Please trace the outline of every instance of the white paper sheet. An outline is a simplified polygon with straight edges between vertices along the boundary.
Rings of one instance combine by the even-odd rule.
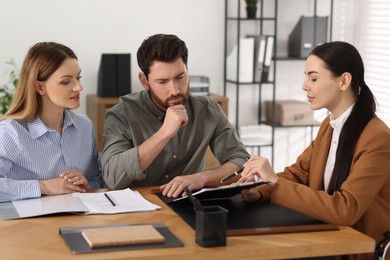
[[[12,202],[20,218],[30,217],[58,213],[72,212],[76,213],[93,214],[111,214],[128,212],[151,211],[161,208],[145,199],[142,195],[128,188],[126,189],[106,192],[108,196],[112,199],[115,204],[114,207],[104,194],[104,192],[92,193],[76,193],[53,196],[44,196],[40,198],[15,201]]]
[[[64,195],[50,196],[46,196],[39,198],[14,201],[12,202],[20,218],[30,217],[50,214],[64,212],[87,212],[88,208],[73,194],[66,194]]]
[[[119,190],[107,192],[107,193],[110,198],[115,204],[115,207],[111,203],[103,193],[75,193],[74,195],[80,199],[88,209],[88,214],[108,214],[126,212],[151,211],[160,208],[160,207],[150,202],[143,198],[140,194],[129,189],[125,189],[123,190]]]

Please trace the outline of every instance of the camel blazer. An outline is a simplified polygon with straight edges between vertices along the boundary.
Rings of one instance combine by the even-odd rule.
[[[350,226],[375,239],[377,244],[383,237],[384,231],[390,230],[390,128],[376,116],[371,120],[363,131],[356,144],[349,176],[341,187],[341,191],[330,195],[323,189],[324,172],[331,140],[333,128],[329,125],[329,115],[321,125],[316,138],[304,151],[293,165],[285,168],[283,172],[279,173],[280,177],[272,189],[266,186],[259,188],[263,196],[263,200],[269,200],[273,203],[289,208],[325,222],[340,225]]]

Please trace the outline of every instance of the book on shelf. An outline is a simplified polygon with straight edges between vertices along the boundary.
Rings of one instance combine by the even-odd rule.
[[[264,59],[263,64],[263,68],[261,82],[270,82],[270,74],[274,49],[274,36],[270,35],[267,35],[266,38],[266,43]]]
[[[254,43],[255,41],[253,37],[248,37],[246,38],[240,38],[238,44],[233,47],[232,51],[228,54],[227,61],[227,79],[233,81],[244,83],[253,83],[254,63]],[[237,58],[239,54],[239,60]]]
[[[314,47],[327,41],[327,37],[328,27],[327,29],[328,21],[328,16],[320,17],[322,16],[304,16],[302,15],[297,23],[291,32],[288,37],[288,52],[290,57],[306,58]]]
[[[253,68],[254,66],[253,75],[253,82],[273,82],[272,71],[273,65],[272,60],[274,48],[274,35],[247,35],[247,38],[254,38],[254,59]]]
[[[254,70],[253,81],[256,82],[261,82],[263,70],[264,60],[265,54],[266,42],[267,38],[266,35],[249,35],[246,37],[251,38],[249,37],[254,38]]]

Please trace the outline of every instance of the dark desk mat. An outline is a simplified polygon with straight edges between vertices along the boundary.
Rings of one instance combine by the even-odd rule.
[[[338,230],[337,226],[328,224],[299,213],[290,209],[269,203],[260,205],[246,202],[241,199],[241,195],[237,195],[230,198],[222,199],[200,200],[202,206],[214,205],[218,205],[228,210],[228,216],[227,223],[228,235],[243,235],[273,233],[306,232],[311,231]],[[177,202],[167,204],[179,215],[194,229],[195,225],[195,212],[192,204],[188,201],[177,201]],[[163,202],[166,199],[160,194],[156,194]]]
[[[122,250],[149,249],[157,248],[180,247],[184,246],[182,242],[174,235],[164,223],[145,223],[152,225],[162,235],[163,235],[166,240],[164,243],[152,244],[127,245],[119,246],[114,246],[99,248],[91,248],[85,240],[81,233],[83,229],[100,228],[104,228],[118,226],[145,225],[143,224],[123,224],[104,226],[94,226],[72,227],[64,227],[60,228],[59,232],[70,249],[74,254],[81,253],[87,253],[102,252]]]

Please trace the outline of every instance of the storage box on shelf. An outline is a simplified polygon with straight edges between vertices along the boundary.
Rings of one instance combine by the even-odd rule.
[[[298,126],[315,125],[319,123],[314,120],[314,113],[310,106],[305,102],[294,100],[275,100],[275,112],[274,119],[272,114],[273,110],[273,101],[267,100],[265,102],[266,118],[267,122],[272,123],[272,122],[277,126]]]

